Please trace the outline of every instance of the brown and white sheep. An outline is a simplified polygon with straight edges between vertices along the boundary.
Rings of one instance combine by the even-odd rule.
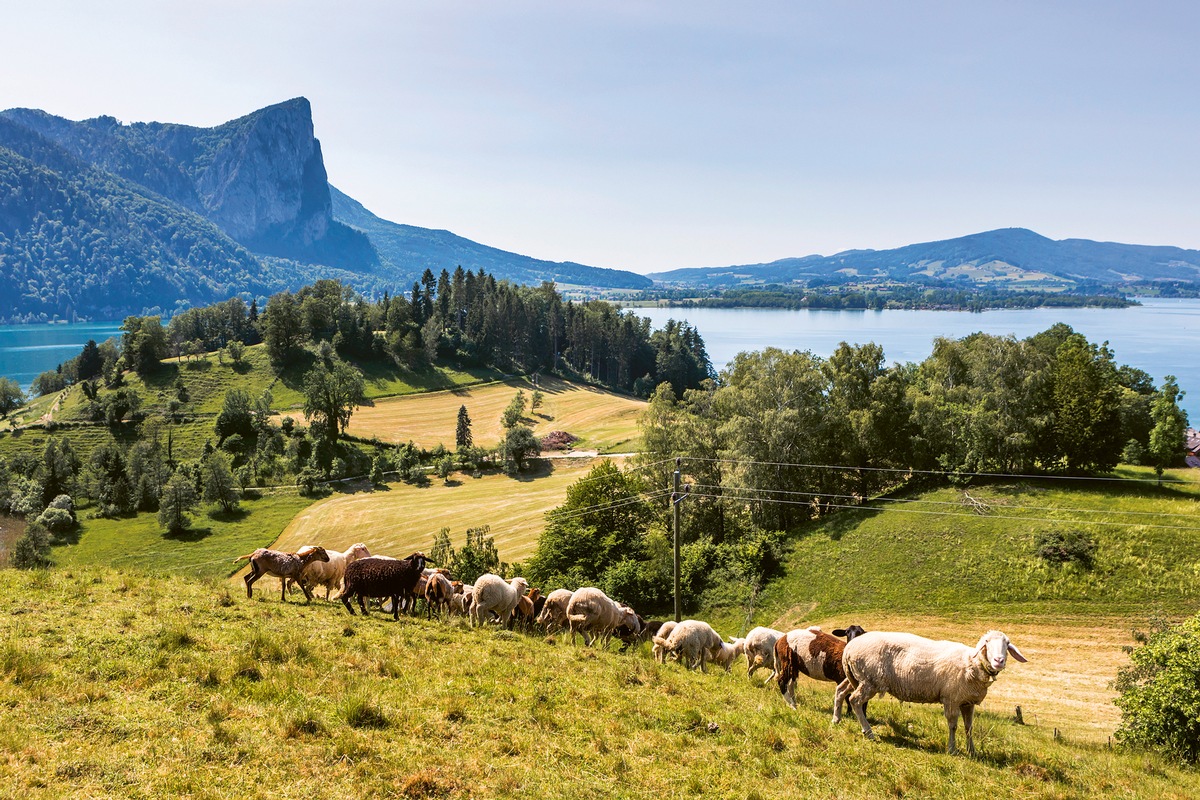
[[[449,615],[451,601],[455,594],[454,587],[448,576],[448,571],[440,570],[427,576],[424,594],[427,607],[427,617],[431,619],[434,613],[440,614],[444,607]]]
[[[340,590],[346,565],[359,559],[372,555],[364,543],[355,543],[345,551],[327,550],[328,562],[316,561],[311,562],[302,570],[298,581],[288,579],[288,588],[293,588],[297,583],[313,589],[322,585],[326,588],[325,598],[328,602],[332,590]],[[302,555],[316,546],[306,545],[297,550],[297,555]]]
[[[328,561],[329,557],[324,548],[318,546],[302,555],[265,548],[260,548],[247,555],[240,556],[233,561],[250,560],[250,570],[244,577],[248,599],[252,597],[252,584],[265,574],[279,577],[281,581],[281,600],[286,602],[286,587],[289,579],[297,579],[307,565],[316,561]],[[311,603],[312,593],[301,583],[307,601]]]
[[[802,674],[819,681],[830,681],[839,685],[846,677],[843,665],[843,652],[848,642],[866,632],[859,625],[851,625],[844,629],[836,629],[831,636],[817,627],[794,630],[779,638],[775,645],[775,665],[779,690],[790,707],[795,708],[794,690],[798,677]],[[835,702],[834,721],[840,721],[840,702]],[[845,641],[836,637],[845,637]]]
[[[758,668],[765,667],[771,671],[767,679],[767,684],[777,676],[775,650],[776,643],[784,634],[780,631],[771,628],[759,626],[753,629],[746,635],[744,649],[748,670],[748,678],[752,676]]]

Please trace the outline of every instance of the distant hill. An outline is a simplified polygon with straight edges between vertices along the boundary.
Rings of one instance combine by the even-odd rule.
[[[531,285],[546,280],[602,287],[644,288],[651,281],[634,273],[539,260],[488,247],[449,233],[395,224],[378,218],[329,185],[308,101],[297,97],[211,128],[154,122],[123,124],[110,116],[75,122],[30,108],[0,111],[0,297],[0,321],[122,317],[131,313],[168,313],[178,308],[211,303],[239,293],[247,299],[301,286],[321,277],[338,278],[367,293],[406,291],[425,269],[483,268],[498,278]]]
[[[953,281],[997,287],[1028,288],[1074,288],[1087,285],[1120,286],[1136,283],[1169,281],[1200,282],[1200,251],[1166,246],[1145,246],[1072,239],[1055,241],[1026,229],[1011,227],[947,240],[910,245],[892,250],[851,250],[829,256],[812,255],[767,263],[722,267],[678,269],[649,275],[657,282],[702,287],[725,287],[756,283],[839,282],[878,279],[904,282]]]
[[[452,269],[460,265],[469,270],[483,269],[489,273],[516,283],[535,284],[549,279],[559,283],[609,288],[649,288],[653,282],[647,277],[626,271],[592,267],[570,262],[549,262],[486,246],[444,230],[436,230],[395,223],[378,217],[365,208],[362,204],[331,186],[334,218],[366,234],[377,250],[383,263],[383,272],[409,284],[418,279],[426,266],[437,272],[448,265]]]

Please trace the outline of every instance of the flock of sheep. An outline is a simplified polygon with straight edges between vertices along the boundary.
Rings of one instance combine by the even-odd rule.
[[[547,632],[570,631],[573,645],[580,634],[587,646],[599,641],[605,648],[614,636],[628,645],[650,639],[654,658],[664,664],[669,657],[703,672],[710,661],[729,670],[739,656],[745,657],[750,677],[759,668],[768,668],[786,702],[795,709],[794,689],[799,676],[836,683],[832,722],[840,722],[843,705],[848,702],[868,739],[875,738],[865,712],[870,698],[887,693],[904,702],[942,704],[948,726],[948,753],[956,753],[956,731],[960,715],[965,729],[967,753],[975,754],[972,733],[974,710],[1006,665],[1009,654],[1019,662],[1028,661],[1002,632],[995,630],[985,633],[974,647],[897,632],[867,632],[857,624],[825,634],[818,626],[783,632],[761,626],[728,643],[705,621],[648,622],[627,605],[611,600],[599,588],[557,589],[545,597],[520,577],[509,580],[487,573],[470,586],[451,579],[446,570],[428,567],[425,554],[417,552],[404,559],[373,555],[359,542],[343,552],[308,545],[293,553],[261,548],[236,560],[249,560],[251,569],[244,578],[248,597],[252,597],[252,584],[265,574],[280,577],[283,601],[290,586],[298,584],[311,603],[313,587],[325,585],[327,601],[332,589],[341,589],[338,598],[353,616],[352,597],[366,616],[366,600],[380,599],[397,620],[402,609],[414,609],[418,598],[426,600],[426,613],[456,613],[467,617],[473,627],[495,619],[503,625],[539,626]]]

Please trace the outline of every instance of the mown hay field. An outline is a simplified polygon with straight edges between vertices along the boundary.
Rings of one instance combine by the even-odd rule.
[[[553,377],[541,377],[535,387],[528,379],[518,378],[442,391],[385,398],[355,410],[347,432],[362,438],[377,437],[380,441],[394,443],[411,442],[426,449],[442,445],[454,450],[457,418],[460,407],[465,406],[470,417],[474,445],[492,448],[502,438],[501,415],[518,391],[523,391],[528,401],[535,390],[540,390],[545,400],[537,411],[526,405],[525,422],[532,425],[536,435],[542,436],[551,431],[563,430],[582,438],[575,446],[605,452],[625,452],[637,450],[641,441],[637,422],[646,402]]]
[[[502,560],[511,563],[525,559],[534,551],[538,537],[545,526],[545,513],[563,503],[568,486],[586,475],[595,462],[594,458],[560,458],[535,462],[536,466],[516,479],[495,473],[476,478],[454,472],[448,481],[434,478],[425,487],[395,482],[382,489],[335,495],[302,510],[282,532],[274,547],[292,551],[307,543],[343,551],[356,542],[364,542],[373,553],[403,557],[417,550],[428,551],[438,530],[448,527],[454,548],[462,547],[466,529],[488,525]]]

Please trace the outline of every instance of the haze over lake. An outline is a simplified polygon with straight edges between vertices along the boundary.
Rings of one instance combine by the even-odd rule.
[[[1145,370],[1159,386],[1167,374],[1175,375],[1185,394],[1181,404],[1193,425],[1200,422],[1200,386],[1195,379],[1195,365],[1200,354],[1200,299],[1145,299],[1140,306],[1121,309],[1010,309],[970,312],[911,310],[882,310],[651,308],[630,309],[650,319],[655,330],[671,319],[687,321],[700,331],[715,369],[722,370],[738,352],[775,347],[787,350],[806,350],[827,358],[842,341],[858,345],[873,342],[883,345],[886,363],[920,361],[931,355],[935,337],[961,338],[975,332],[1026,338],[1062,321],[1094,343],[1108,342],[1116,362]]]

